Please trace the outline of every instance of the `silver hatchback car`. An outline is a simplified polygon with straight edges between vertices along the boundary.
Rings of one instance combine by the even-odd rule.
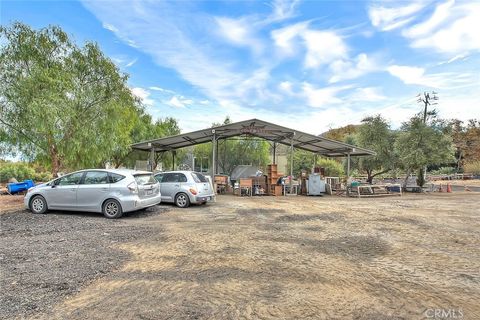
[[[29,189],[24,199],[24,205],[34,213],[45,213],[48,209],[57,210],[65,210],[95,212],[103,213],[106,218],[119,218],[126,212],[138,210],[161,203],[160,185],[154,178],[152,173],[144,171],[91,169],[74,172],[53,180],[47,183],[38,185]]]
[[[187,207],[191,204],[204,204],[214,199],[215,194],[211,185],[203,174],[191,171],[171,171],[159,173],[154,175],[155,178],[160,184],[162,202],[173,202],[179,207],[183,208]]]

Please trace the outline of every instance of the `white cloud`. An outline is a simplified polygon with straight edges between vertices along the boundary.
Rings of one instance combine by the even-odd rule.
[[[384,31],[388,31],[396,29],[405,25],[413,20],[413,15],[423,9],[427,3],[425,2],[422,3],[416,2],[405,6],[401,6],[395,7],[393,6],[387,7],[375,5],[369,7],[368,12],[372,25]],[[402,1],[401,4],[406,3]]]
[[[283,92],[288,95],[293,95],[293,89],[292,91],[293,86],[291,82],[287,81],[284,81],[279,84],[279,89]]]
[[[298,0],[274,0],[272,4],[273,11],[271,15],[267,19],[269,23],[272,22],[276,22],[294,17],[296,14],[296,8],[300,1]]]
[[[305,66],[309,68],[315,68],[325,64],[327,64],[337,59],[347,57],[347,47],[343,40],[339,35],[332,31],[320,31],[308,30],[303,33],[303,37],[307,48],[307,53],[305,59]]]
[[[319,88],[315,88],[312,84],[308,83],[304,83],[302,87],[303,93],[306,99],[309,106],[316,108],[324,108],[331,105],[341,103],[343,100],[337,97],[337,94],[342,91],[351,88],[350,86],[333,87]]]
[[[286,27],[274,30],[271,32],[271,36],[274,41],[275,45],[280,49],[282,54],[286,56],[291,56],[295,54],[299,45],[298,41],[298,37],[308,28],[308,22],[300,22]]]
[[[252,27],[252,21],[250,21],[246,18],[235,19],[224,17],[218,17],[215,19],[218,25],[218,30],[219,34],[232,44],[239,46],[243,46],[250,47],[254,52],[258,54],[262,52],[263,48],[263,43],[258,39],[254,35],[255,31]]]
[[[446,2],[438,5],[435,10],[431,17],[427,20],[423,22],[417,24],[407,29],[402,32],[403,35],[410,38],[414,38],[430,34],[431,32],[448,18],[450,10],[455,2],[454,0],[450,0]]]
[[[167,105],[178,108],[185,108],[187,105],[191,105],[193,102],[193,100],[184,98],[185,97],[177,96],[173,96],[171,99],[165,102]]]
[[[116,25],[119,31],[115,33],[122,40],[133,39],[142,51],[150,55],[157,64],[174,69],[180,77],[201,90],[208,96],[219,99],[231,96],[232,90],[245,77],[243,73],[234,69],[231,62],[224,59],[216,52],[216,48],[208,46],[191,33],[191,25],[202,25],[206,29],[213,28],[214,22],[210,17],[206,17],[200,13],[188,14],[177,10],[175,3],[159,2],[116,2],[115,10],[111,10],[111,3],[104,1],[88,1],[84,3],[99,19]],[[208,27],[204,25],[210,23]]]
[[[438,65],[436,66],[447,65],[454,62],[459,61],[464,61],[468,59],[469,57],[469,55],[462,54],[458,54],[453,57],[447,60],[442,61],[436,64]]]
[[[387,99],[381,92],[379,88],[369,87],[365,87],[367,88],[359,88],[355,89],[352,95],[348,98],[352,101],[363,101],[374,102],[381,101]]]
[[[369,58],[367,54],[361,53],[352,61],[341,60],[337,60],[330,64],[330,68],[333,74],[329,81],[330,83],[334,83],[343,80],[354,79],[371,72],[376,71],[381,69],[380,65],[375,59]]]
[[[126,68],[133,66],[138,60],[138,58],[136,58],[130,61],[130,62],[125,65],[125,67],[128,67]]]
[[[412,39],[411,47],[420,48],[426,48],[433,49],[439,52],[450,54],[462,54],[473,51],[479,52],[480,50],[480,23],[480,3],[466,4],[452,8],[447,9],[444,14],[448,16],[448,21],[437,28],[432,27],[429,33],[425,34],[418,32],[414,32],[418,26],[414,26],[413,28],[406,32],[406,36]],[[443,19],[447,19],[445,16]]]
[[[103,28],[104,28],[115,33],[118,32],[118,29],[111,24],[103,22],[105,23],[102,24]]]
[[[162,93],[166,93],[177,94],[174,91],[167,89],[156,86],[150,86],[149,89],[155,91],[164,92]]]
[[[463,110],[475,114],[479,99],[472,93],[472,100],[458,99],[459,105],[446,104],[445,93],[457,91],[451,88],[478,82],[478,78],[473,79],[471,75],[444,72],[404,65],[416,60],[417,66],[430,66],[440,59],[450,63],[463,59],[469,53],[457,52],[424,62],[439,50],[437,43],[428,48],[425,55],[404,57],[405,48],[393,38],[385,47],[370,49],[377,44],[377,39],[360,38],[378,30],[398,30],[397,34],[406,38],[412,45],[418,41],[428,41],[440,31],[449,29],[469,14],[459,7],[476,7],[468,3],[453,5],[447,18],[441,15],[432,20],[432,15],[425,16],[427,3],[420,4],[398,3],[405,8],[397,10],[395,1],[382,2],[380,11],[370,14],[377,28],[361,25],[343,27],[342,22],[326,19],[284,21],[296,15],[296,2],[273,1],[272,12],[239,17],[227,15],[217,19],[195,2],[123,1],[116,2],[114,11],[110,1],[88,1],[84,4],[119,39],[125,43],[136,46],[159,66],[172,69],[185,82],[188,92],[195,92],[195,98],[187,98],[176,92],[162,88],[171,86],[165,79],[149,87],[132,89],[148,106],[147,110],[156,117],[177,117],[183,130],[193,130],[207,127],[213,122],[222,122],[228,114],[234,122],[255,117],[315,134],[326,131],[330,125],[335,127],[358,122],[365,116],[380,113],[399,125],[421,109],[415,103],[415,94],[406,102],[399,103],[405,93],[421,86],[441,87],[441,104],[444,111],[454,110],[465,117]],[[355,84],[344,86],[342,81],[356,79],[376,70],[389,71],[362,78]],[[381,58],[391,52],[394,65],[387,68]],[[132,56],[120,56],[122,67],[132,61]],[[252,48],[257,55],[249,55],[235,47]],[[179,90],[181,81],[175,79],[175,90]],[[411,86],[398,83],[390,74]],[[438,68],[443,71],[461,64]],[[470,37],[463,46],[471,46]],[[250,6],[246,5],[243,12],[248,11]],[[471,54],[473,63],[477,58]],[[328,82],[337,84],[328,87]],[[448,40],[440,45],[448,45]],[[232,46],[224,46],[227,41]],[[283,23],[268,24],[277,21]],[[258,45],[262,50],[254,49]]]
[[[154,102],[154,100],[149,98],[150,94],[150,92],[149,91],[144,89],[145,88],[137,87],[133,87],[135,88],[131,88],[131,92],[137,97],[141,99],[142,103],[146,106],[153,106]]]
[[[348,54],[348,47],[340,35],[336,31],[328,30],[318,30],[310,28],[308,20],[282,28],[271,31],[271,36],[276,46],[284,57],[290,57],[296,55],[302,46],[306,49],[304,64],[306,68],[316,68],[342,58],[347,58]]]
[[[420,85],[432,88],[442,89],[440,88],[451,89],[458,88],[472,85],[472,75],[467,73],[454,73],[448,72],[432,74],[425,74],[425,68],[406,66],[392,65],[387,68],[387,71],[392,75],[398,78],[407,85]]]
[[[111,57],[111,60],[118,65],[123,64],[121,63],[126,62],[122,59],[117,57]]]
[[[453,0],[447,0],[435,6],[432,14],[425,18],[422,14],[425,8],[430,5],[430,1],[424,2],[416,2],[406,5],[401,1],[399,6],[392,6],[388,7],[380,6],[371,6],[369,9],[369,14],[372,24],[383,31],[388,31],[402,27],[401,34],[410,41],[410,45],[414,48],[433,50],[440,53],[454,55],[480,51],[480,13],[480,2],[456,2]]]

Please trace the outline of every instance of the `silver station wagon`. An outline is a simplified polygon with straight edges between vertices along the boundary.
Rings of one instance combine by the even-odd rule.
[[[183,208],[187,207],[191,204],[204,204],[213,200],[215,195],[212,186],[203,174],[191,171],[169,171],[155,174],[155,179],[159,181],[161,193],[162,202],[169,202],[174,203],[179,207]]]
[[[106,218],[120,218],[124,213],[141,209],[161,203],[160,185],[154,178],[152,172],[128,170],[115,170],[92,169],[74,172],[53,180],[47,183],[38,185],[29,189],[24,199],[24,205],[34,213],[44,213],[48,210],[65,210],[103,213]]]

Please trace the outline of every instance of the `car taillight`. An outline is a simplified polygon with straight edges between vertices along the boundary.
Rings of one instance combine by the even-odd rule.
[[[138,190],[136,182],[131,182],[131,183],[127,185],[127,187],[130,191],[131,192],[134,194],[138,193]]]
[[[189,191],[194,195],[196,195],[197,194],[197,190],[196,190],[192,188],[190,188]]]

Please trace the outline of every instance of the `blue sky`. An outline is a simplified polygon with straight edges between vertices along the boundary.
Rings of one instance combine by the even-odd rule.
[[[2,25],[18,20],[39,29],[50,24],[60,25],[80,44],[88,40],[98,42],[105,53],[126,73],[130,74],[129,84],[134,94],[141,98],[148,111],[155,117],[176,117],[184,132],[203,128],[230,116],[234,122],[255,117],[316,134],[350,123],[359,123],[363,117],[379,113],[391,121],[394,128],[422,109],[415,101],[419,92],[436,90],[441,100],[437,107],[442,117],[466,119],[480,117],[480,1],[293,1],[173,1],[6,1],[0,3],[0,17]]]

